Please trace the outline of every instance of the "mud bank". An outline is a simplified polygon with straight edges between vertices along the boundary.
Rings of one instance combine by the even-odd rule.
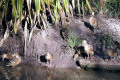
[[[53,53],[54,57],[52,61],[51,62],[51,67],[54,68],[63,68],[67,67],[72,68],[76,68],[77,66],[76,60],[77,61],[78,61],[82,58],[78,57],[75,61],[72,59],[75,52],[74,50],[67,47],[65,46],[66,42],[61,38],[60,31],[61,28],[51,26],[44,30],[36,29],[33,33],[32,39],[31,40],[29,44],[27,42],[27,49],[26,53],[27,57],[25,58],[23,58],[22,63],[35,63],[37,62],[38,64],[45,65],[45,62],[41,60],[41,56],[44,56],[47,50],[48,51],[52,53]],[[72,20],[69,26],[73,31],[76,37],[81,37],[79,38],[87,39],[90,44],[94,46],[95,49],[96,47],[95,34],[101,33],[102,32],[107,33],[109,31],[110,33],[108,34],[112,34],[115,40],[119,42],[119,32],[120,32],[117,26],[118,26],[120,22],[119,23],[119,19],[116,23],[115,21],[116,21],[115,19],[107,18],[104,16],[97,15],[96,17],[98,20],[99,24],[100,24],[98,29],[96,30],[94,35],[93,33],[90,29],[85,26],[84,22],[80,21],[82,20],[78,18],[72,19]],[[6,53],[12,53],[10,54],[17,52],[21,54],[22,56],[24,53],[24,38],[20,35],[24,35],[22,33],[18,33],[18,34],[11,33],[9,37],[5,40],[2,46],[0,49],[1,54]],[[117,64],[119,65],[115,64],[108,65],[109,63],[107,62],[103,63],[110,67],[106,67],[105,69],[111,69],[116,70],[120,69],[118,66],[120,65],[119,63]],[[92,61],[95,62],[92,64],[91,62],[91,65],[95,66],[94,64],[97,62]],[[111,22],[111,25],[113,21],[114,26],[110,25]],[[87,18],[90,16],[86,17],[86,22],[87,20]],[[97,55],[97,53],[94,54]],[[98,64],[97,64],[96,64],[97,67]],[[99,65],[103,65],[101,64],[99,64]],[[111,66],[113,65],[114,67]],[[114,35],[115,34],[117,35]],[[102,60],[102,57],[101,58]],[[115,67],[116,66],[118,67]]]

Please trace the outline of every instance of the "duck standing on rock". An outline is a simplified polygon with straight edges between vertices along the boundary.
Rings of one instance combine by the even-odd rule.
[[[94,55],[93,46],[89,44],[88,44],[86,40],[84,40],[82,41],[82,45],[84,48],[84,52],[87,53],[88,57],[89,60],[90,55]]]
[[[47,61],[47,63],[48,61],[50,66],[50,62],[53,58],[53,54],[47,51],[45,55],[45,58]]]
[[[5,66],[12,66],[13,68],[21,62],[21,56],[17,53],[15,53],[13,58],[9,60],[11,61],[8,63],[9,64]]]
[[[90,25],[94,27],[95,28],[93,29],[98,28],[98,23],[95,17],[94,16],[94,12],[92,12],[92,14],[89,20],[90,24]]]

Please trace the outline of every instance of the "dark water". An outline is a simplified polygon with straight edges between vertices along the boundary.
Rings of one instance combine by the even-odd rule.
[[[31,65],[21,64],[15,67],[16,68],[7,67],[1,63],[2,65],[0,67],[0,80],[119,80],[120,78],[120,72],[116,72],[104,71],[93,71],[91,70],[87,71],[83,70],[71,69],[59,69],[53,70],[49,68],[45,67],[41,67],[37,65]]]

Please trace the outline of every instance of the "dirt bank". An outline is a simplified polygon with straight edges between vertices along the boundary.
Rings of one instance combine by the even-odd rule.
[[[55,28],[54,26],[50,26],[46,29],[48,30],[42,30],[38,29],[34,31],[32,38],[29,44],[27,42],[27,52],[26,50],[27,57],[25,58],[23,58],[22,63],[26,63],[26,62],[30,63],[34,62],[33,63],[37,61],[37,63],[42,64],[40,65],[45,65],[45,63],[46,62],[42,61],[41,56],[44,56],[47,50],[48,51],[52,53],[53,53],[54,57],[52,61],[51,62],[51,67],[61,68],[68,67],[73,68],[77,67],[76,61],[80,61],[78,60],[82,57],[78,57],[74,62],[72,58],[75,53],[76,52],[72,49],[66,47],[66,42],[64,41],[63,40],[60,35],[60,29],[62,29],[57,27]],[[98,15],[96,17],[98,20],[99,24],[99,28],[95,30],[95,31],[94,35],[93,33],[90,29],[85,26],[84,22],[82,22],[80,18],[76,18],[71,20],[71,22],[69,26],[73,31],[76,36],[85,39],[87,39],[89,44],[93,45],[96,51],[96,43],[97,43],[95,39],[95,34],[102,33],[100,32],[108,33],[113,35],[114,39],[115,40],[119,42],[120,42],[119,35],[120,37],[120,30],[118,25],[120,24],[119,20],[108,18],[106,16],[102,16]],[[22,36],[21,38],[21,33],[18,33],[17,35],[13,33],[11,33],[9,37],[5,40],[1,48],[0,49],[1,54],[5,53],[3,52],[9,53],[13,53],[17,52],[23,55],[24,51],[24,41]],[[89,16],[84,19],[87,21],[88,21]],[[97,53],[94,54],[97,55]]]

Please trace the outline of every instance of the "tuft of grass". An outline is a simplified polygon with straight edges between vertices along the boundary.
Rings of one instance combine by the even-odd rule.
[[[80,15],[84,18],[85,15],[87,15],[85,14],[89,12],[90,14],[92,12],[92,8],[89,0],[76,0],[75,3],[75,13],[78,14],[78,13],[83,15]],[[87,9],[86,10],[86,8],[87,8]]]
[[[105,2],[105,6],[104,10],[105,14],[106,14],[111,17],[113,17],[120,18],[120,1],[118,0],[108,0]]]
[[[97,40],[102,46],[109,47],[114,47],[115,45],[115,43],[112,37],[113,36],[111,36],[108,34],[99,34],[97,38]]]
[[[80,44],[82,40],[80,38],[75,36],[72,30],[71,33],[67,42],[67,44],[70,48],[75,49],[76,49],[79,44]]]
[[[95,0],[93,4],[100,12],[101,7],[100,6],[100,1],[99,0]]]

